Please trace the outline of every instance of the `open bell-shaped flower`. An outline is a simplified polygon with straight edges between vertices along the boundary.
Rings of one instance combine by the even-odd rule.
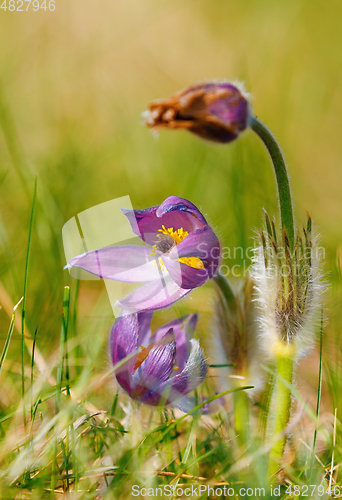
[[[147,110],[143,114],[147,126],[151,127],[153,132],[162,129],[185,129],[204,139],[221,143],[229,143],[238,137],[242,131],[248,127],[250,116],[250,107],[247,95],[239,84],[223,82],[219,83],[203,83],[192,85],[178,92],[169,98],[155,100],[150,103]]]
[[[207,367],[198,341],[191,338],[197,322],[197,314],[192,314],[173,321],[161,327],[152,336],[150,327],[152,312],[140,312],[119,317],[115,322],[111,330],[109,348],[111,360],[114,366],[119,363],[125,358],[129,358],[114,373],[119,384],[129,395],[133,399],[152,406],[165,405],[171,405],[187,412],[194,406],[194,402],[186,396],[202,383],[207,373]],[[140,352],[134,353],[141,347]]]
[[[143,245],[132,245],[110,246],[87,252],[73,258],[68,262],[67,267],[78,267],[105,279],[134,283],[145,283],[115,305],[133,312],[140,310],[153,310],[166,307],[188,294],[193,289],[203,284],[217,273],[220,256],[220,245],[217,237],[197,207],[187,200],[171,195],[161,205],[141,210],[123,210],[131,225],[133,232],[142,239]]]

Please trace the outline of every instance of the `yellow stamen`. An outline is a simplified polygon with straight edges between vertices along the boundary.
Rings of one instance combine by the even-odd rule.
[[[169,228],[166,228],[165,225],[162,225],[162,228],[157,231],[165,235],[170,236],[174,239],[176,245],[183,241],[189,234],[188,232],[183,230],[183,228],[180,228],[174,231],[173,227]],[[204,265],[202,261],[197,257],[182,257],[176,260],[190,267],[197,269],[204,269]],[[156,245],[153,246],[153,254],[157,253],[156,252]]]
[[[165,270],[165,266],[163,261],[161,257],[159,257],[158,262],[160,268],[163,272]],[[157,265],[157,261],[155,261],[155,268]]]
[[[143,347],[145,346],[140,345],[140,346],[142,350],[138,353],[134,370],[137,370],[145,360],[148,356],[151,349],[151,347],[147,348]]]
[[[187,265],[190,267],[198,269],[204,269],[204,265],[202,261],[197,257],[183,257],[176,260]]]
[[[163,234],[171,236],[174,240],[176,244],[178,244],[186,238],[189,234],[188,232],[183,230],[183,228],[177,229],[179,230],[174,231],[173,228],[167,228],[166,229],[164,225],[162,225],[162,229],[158,229],[158,232],[160,232]]]

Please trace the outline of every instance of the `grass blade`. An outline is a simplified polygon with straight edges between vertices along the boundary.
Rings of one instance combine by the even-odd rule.
[[[59,362],[57,374],[56,399],[55,410],[56,414],[59,412],[60,396],[62,384],[64,367],[64,357],[66,364],[66,374],[67,390],[67,394],[70,395],[69,380],[69,372],[67,364],[67,355],[65,355],[65,350],[67,339],[68,320],[69,316],[70,293],[70,289],[67,285],[65,288],[64,286],[63,301],[62,324],[60,340]]]
[[[25,270],[24,285],[24,289],[22,311],[22,334],[21,351],[22,373],[22,397],[24,400],[25,390],[25,384],[24,365],[25,333],[25,325],[26,307],[27,289],[28,279],[29,263],[31,247],[33,227],[34,218],[36,201],[37,195],[37,180],[38,178],[36,174],[34,189],[32,205],[30,221],[28,243],[27,247],[26,260]],[[25,430],[26,428],[26,423],[25,406],[23,403],[23,415]]]
[[[309,478],[313,477],[312,476],[315,457],[315,452],[317,439],[318,429],[318,422],[320,410],[321,401],[322,387],[323,369],[322,365],[323,351],[323,311],[322,313],[321,320],[320,343],[320,353],[319,370],[318,391],[317,395],[316,416],[317,420],[315,426],[314,436],[313,440],[312,453]]]
[[[37,329],[36,328],[33,340],[32,350],[31,361],[31,427],[32,429],[33,421],[33,403],[32,396],[33,382],[33,378],[34,360],[35,350],[37,333]]]
[[[1,356],[0,361],[0,374],[1,376],[2,367],[7,354],[10,342],[14,327],[15,323],[15,314],[16,310],[23,299],[22,297],[19,302],[14,307],[12,316],[10,324],[5,343]]]

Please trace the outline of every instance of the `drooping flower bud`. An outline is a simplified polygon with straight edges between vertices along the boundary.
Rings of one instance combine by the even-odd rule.
[[[259,306],[260,322],[260,335],[267,353],[272,357],[289,355],[297,359],[309,351],[315,339],[317,321],[321,312],[324,287],[320,265],[321,255],[315,241],[312,237],[312,223],[309,217],[306,228],[296,234],[294,249],[291,253],[288,237],[284,231],[281,235],[277,234],[274,222],[265,213],[265,230],[261,232],[261,243],[255,254],[252,275],[256,285],[257,295],[256,299]]]
[[[246,93],[242,90],[240,85],[229,83],[203,83],[190,86],[178,92],[169,98],[152,101],[144,115],[147,124],[154,131],[161,129],[185,129],[205,139],[221,143],[227,143],[233,141],[248,126],[250,114],[250,107]]]

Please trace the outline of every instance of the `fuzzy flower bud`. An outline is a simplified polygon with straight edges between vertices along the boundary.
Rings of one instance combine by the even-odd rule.
[[[238,85],[229,83],[203,83],[190,86],[178,92],[169,98],[152,101],[144,115],[147,124],[154,131],[161,129],[185,129],[204,139],[226,144],[237,138],[242,131],[246,129],[249,123],[250,108],[246,93]]]
[[[255,254],[252,275],[256,285],[257,294],[256,299],[259,307],[260,323],[260,335],[267,353],[272,357],[290,355],[297,359],[309,351],[314,342],[318,317],[322,307],[324,287],[320,265],[320,259],[319,250],[312,236],[312,223],[309,217],[306,228],[296,235],[294,248],[291,253],[288,237],[284,231],[282,235],[277,234],[274,222],[265,214],[266,228],[261,233],[261,244]]]

